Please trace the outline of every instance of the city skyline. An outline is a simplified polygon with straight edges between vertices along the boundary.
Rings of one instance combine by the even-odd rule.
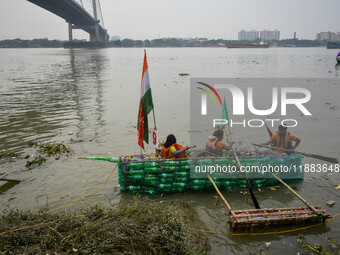
[[[257,1],[245,0],[241,2],[217,0],[174,0],[170,1],[150,0],[146,1],[130,0],[123,1],[113,0],[101,0],[101,6],[105,25],[110,35],[119,35],[122,39],[126,38],[143,40],[170,37],[180,38],[199,37],[213,39],[222,39],[237,40],[239,31],[243,29],[248,30],[272,30],[276,29],[280,31],[280,39],[291,39],[297,31],[297,38],[314,40],[318,32],[329,31],[338,32],[336,20],[340,5],[340,1],[334,0],[326,0],[321,3],[315,0],[301,0],[297,2],[292,0],[277,2],[266,0]],[[17,38],[26,39],[42,38],[68,40],[68,26],[64,20],[49,12],[25,0],[2,0],[2,6],[0,10],[0,40]],[[79,30],[74,32],[74,39],[88,39],[88,34]]]

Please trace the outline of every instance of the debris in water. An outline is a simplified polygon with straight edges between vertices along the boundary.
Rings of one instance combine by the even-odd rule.
[[[330,207],[334,206],[335,202],[336,201],[329,200],[331,201],[326,202],[326,205]]]
[[[336,105],[332,105],[334,106],[330,106],[330,110],[331,110],[335,111],[336,109]]]

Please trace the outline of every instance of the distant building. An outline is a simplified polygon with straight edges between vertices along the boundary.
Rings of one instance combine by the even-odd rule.
[[[242,30],[240,32],[239,30],[238,36],[238,40],[244,40],[253,41],[257,39],[258,37],[259,39],[259,31],[253,30],[248,31]]]
[[[275,30],[272,31],[268,30],[264,30],[260,32],[260,39],[264,41],[280,40],[280,31],[279,31],[275,29]]]
[[[326,32],[321,32],[316,34],[316,40],[321,41],[340,41],[340,32],[333,32],[330,31]]]

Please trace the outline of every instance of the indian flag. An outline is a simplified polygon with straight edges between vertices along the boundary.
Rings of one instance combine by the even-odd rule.
[[[147,61],[146,52],[145,50],[144,59],[142,77],[140,95],[140,100],[138,118],[137,124],[138,136],[138,143],[145,151],[143,140],[148,144],[149,140],[148,129],[148,115],[153,108],[154,108],[152,98],[151,87],[150,82]]]

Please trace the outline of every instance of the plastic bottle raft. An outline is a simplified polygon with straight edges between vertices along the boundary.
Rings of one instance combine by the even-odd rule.
[[[86,159],[101,160],[114,162],[118,163],[118,167],[119,183],[122,191],[134,193],[146,193],[150,194],[167,193],[175,193],[187,191],[193,191],[214,190],[213,185],[207,178],[207,172],[195,173],[198,168],[207,170],[206,166],[216,166],[237,170],[233,172],[210,173],[212,177],[220,190],[230,190],[247,189],[246,181],[242,173],[240,173],[236,161],[232,158],[203,158],[175,159],[169,160],[159,159],[152,155],[137,155],[135,156],[123,156],[119,158],[103,157],[86,157]],[[239,156],[242,165],[249,169],[253,168],[258,169],[271,167],[277,170],[275,174],[285,181],[302,180],[304,176],[303,167],[301,163],[302,156],[294,153],[293,155],[281,157],[257,156]],[[257,188],[275,185],[279,182],[273,178],[269,172],[254,171],[246,173],[251,183],[252,187]],[[277,172],[281,169],[284,171]]]

